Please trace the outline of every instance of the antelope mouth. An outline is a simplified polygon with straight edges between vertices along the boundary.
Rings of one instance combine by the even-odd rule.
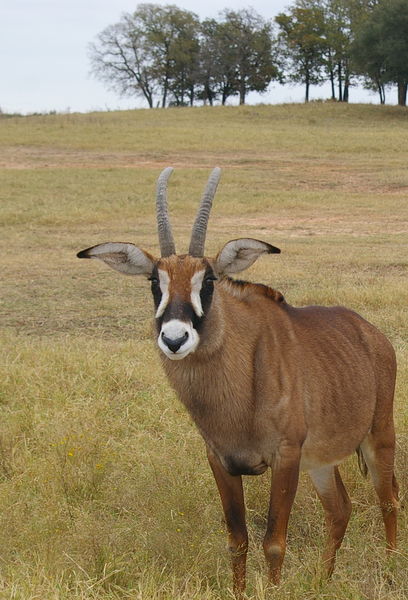
[[[158,345],[162,352],[171,360],[181,360],[196,350],[199,343],[199,336],[197,332],[194,328],[191,322],[185,322],[175,319],[173,319],[163,324],[158,337]]]

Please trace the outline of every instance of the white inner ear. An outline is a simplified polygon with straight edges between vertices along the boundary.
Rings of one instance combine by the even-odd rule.
[[[104,262],[112,268],[122,273],[129,275],[150,274],[154,264],[150,257],[143,251],[133,244],[127,243],[117,243],[109,242],[95,246],[87,251],[88,257],[92,258],[96,258]]]
[[[239,272],[247,268],[253,264],[261,254],[268,252],[268,246],[260,241],[249,238],[243,238],[228,242],[220,252],[216,260],[216,268],[218,273],[222,274],[226,274]]]
[[[205,270],[201,270],[194,274],[191,280],[191,302],[194,310],[197,316],[200,317],[203,315],[202,303],[201,302],[200,293],[205,273]]]
[[[162,295],[161,301],[156,312],[156,319],[162,316],[168,303],[169,299],[169,285],[170,279],[169,275],[166,271],[162,269],[158,269],[160,289],[161,289]]]

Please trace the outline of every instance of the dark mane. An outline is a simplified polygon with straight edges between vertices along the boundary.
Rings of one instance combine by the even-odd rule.
[[[233,279],[230,277],[225,277],[220,280],[220,284],[233,294],[235,296],[244,299],[251,294],[257,294],[268,298],[277,303],[285,303],[285,298],[281,292],[261,283],[255,283],[242,280]]]

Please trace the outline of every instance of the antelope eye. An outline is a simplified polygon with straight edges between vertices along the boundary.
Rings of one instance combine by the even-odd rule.
[[[158,278],[153,276],[149,278],[149,282],[150,281],[152,285],[157,285],[159,282]]]
[[[213,275],[206,277],[204,281],[206,282],[204,283],[209,283],[214,281],[218,279]]]

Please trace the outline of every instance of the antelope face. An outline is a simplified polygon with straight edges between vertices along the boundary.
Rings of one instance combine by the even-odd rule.
[[[159,347],[170,360],[181,360],[197,349],[200,341],[200,333],[211,305],[214,289],[215,274],[208,260],[204,258],[195,258],[188,255],[174,256],[160,259],[154,266],[150,279],[155,308],[155,314],[158,336],[157,340]]]
[[[200,335],[213,298],[215,280],[219,277],[242,271],[252,264],[261,254],[278,253],[279,249],[265,242],[248,238],[239,239],[228,242],[211,262],[204,257],[204,247],[207,225],[212,202],[220,176],[220,169],[216,168],[212,171],[204,191],[193,227],[188,255],[176,255],[175,246],[167,210],[167,183],[173,169],[168,167],[160,175],[157,185],[157,219],[161,258],[156,259],[149,253],[130,243],[110,242],[99,244],[78,253],[78,258],[94,258],[102,261],[112,268],[126,275],[147,275],[151,283],[151,289],[154,300],[159,349],[171,360],[180,360],[192,353],[199,347]]]

